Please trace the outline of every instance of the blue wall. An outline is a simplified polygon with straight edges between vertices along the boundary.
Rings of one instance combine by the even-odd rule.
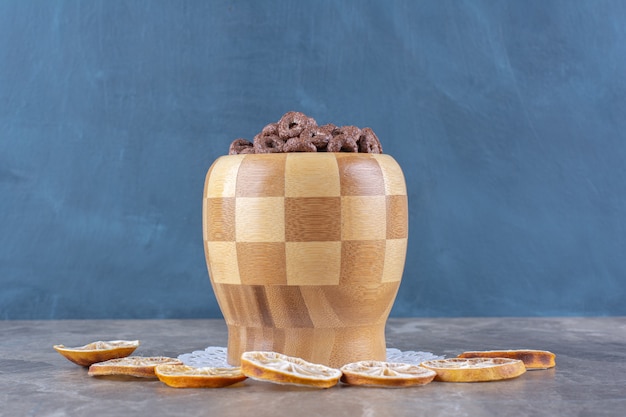
[[[592,0],[476,1],[288,1],[2,0],[0,12],[0,318],[119,318],[220,317],[206,271],[201,235],[201,199],[205,172],[235,137],[250,137],[289,110],[301,110],[321,122],[374,127],[385,148],[404,168],[409,191],[410,217],[409,254],[393,316],[588,315],[626,315],[626,2]]]

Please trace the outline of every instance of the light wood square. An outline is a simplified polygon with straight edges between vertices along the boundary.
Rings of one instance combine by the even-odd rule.
[[[206,241],[235,241],[235,197],[229,198],[205,198],[203,201],[203,236]]]
[[[383,272],[382,282],[395,282],[401,280],[404,268],[407,248],[407,238],[403,239],[387,239],[385,247],[385,258]]]
[[[212,278],[215,283],[236,284],[240,284],[240,276],[238,268],[236,242],[205,242],[206,253],[211,269]]]
[[[285,197],[328,197],[339,196],[341,191],[339,172],[336,157],[331,153],[293,153],[287,155],[285,170]]]
[[[285,168],[286,154],[274,153],[276,154],[247,154],[243,160],[237,173],[237,182],[236,197],[283,197],[285,190]]]
[[[382,171],[385,187],[385,191],[387,195],[406,195],[407,193],[404,176],[400,166],[393,158],[385,154],[373,154],[373,156],[378,162]]]
[[[237,172],[245,156],[246,155],[229,155],[217,159],[207,174],[208,178],[205,182],[206,186],[205,193],[206,197],[235,197]]]
[[[236,240],[239,242],[285,242],[284,206],[284,197],[264,197],[260,198],[252,197],[238,197],[236,200],[236,224],[235,228],[236,234]]]
[[[342,240],[373,240],[386,238],[386,199],[383,194],[382,196],[343,196],[341,205],[342,231],[341,236]]]
[[[242,284],[247,285],[286,285],[287,281],[286,277],[285,242],[237,242],[238,266]]]
[[[287,278],[288,285],[334,285],[339,284],[341,268],[341,241],[335,242],[286,242]]]
[[[408,237],[408,203],[406,195],[386,195],[387,209],[387,231],[386,235],[387,239],[399,239]]]

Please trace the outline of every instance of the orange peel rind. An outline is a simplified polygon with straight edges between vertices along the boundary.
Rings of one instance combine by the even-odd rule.
[[[521,360],[502,358],[452,358],[448,359],[432,360],[421,363],[421,366],[432,370],[437,373],[435,380],[446,382],[480,382],[493,381],[514,378],[519,376],[526,372],[526,368],[524,364]]]
[[[183,364],[180,360],[168,357],[158,356],[153,357],[129,356],[130,357],[118,358],[92,364],[89,368],[88,375],[93,376],[121,375],[145,378],[157,378],[154,368],[158,365],[170,364],[168,365]]]
[[[197,368],[182,364],[175,365],[159,365],[155,367],[155,373],[159,380],[169,386],[177,388],[219,388],[229,386],[245,380],[247,378],[241,371],[239,367],[226,368],[208,367]]]
[[[331,368],[324,365],[308,362],[300,358],[292,357],[277,352],[259,351],[250,351],[242,353],[241,360],[241,370],[246,376],[256,380],[268,381],[279,384],[296,385],[301,386],[323,388],[329,388],[337,384],[343,373],[338,369]]]
[[[61,344],[52,346],[56,351],[67,359],[76,364],[82,366],[87,367],[95,363],[113,359],[126,357],[132,354],[140,344],[138,340],[131,341],[127,340],[113,340],[111,341],[100,341],[92,342],[83,346],[77,347],[67,347]]]
[[[486,358],[493,358],[497,357],[504,358],[521,360],[527,369],[548,369],[556,366],[556,355],[551,352],[543,350],[525,349],[519,349],[515,350],[500,350],[478,351],[467,351],[460,354],[457,358],[475,358],[479,357]]]
[[[341,381],[347,384],[354,385],[381,387],[406,387],[420,385],[424,385],[431,382],[436,377],[436,372],[432,370],[416,365],[401,363],[394,363],[378,361],[362,361],[347,364],[341,367],[342,374]]]

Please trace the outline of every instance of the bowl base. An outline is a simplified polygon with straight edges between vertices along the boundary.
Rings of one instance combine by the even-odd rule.
[[[241,354],[246,351],[273,351],[300,358],[312,362],[336,368],[348,363],[364,360],[375,360],[382,361],[386,360],[385,325],[385,323],[367,326],[332,328],[284,328],[228,326],[228,363],[234,366],[239,366]]]

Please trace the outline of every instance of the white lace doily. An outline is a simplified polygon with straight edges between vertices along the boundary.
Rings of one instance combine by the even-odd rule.
[[[398,349],[394,348],[387,348],[386,351],[387,357],[386,361],[389,362],[405,363],[407,364],[418,365],[423,362],[431,360],[444,359],[444,356],[437,356],[430,352],[416,351],[402,351]]]
[[[179,355],[178,359],[186,365],[194,367],[231,367],[227,361],[227,347],[209,346],[204,350],[196,351]]]
[[[195,351],[191,353],[185,353],[178,356],[178,359],[188,366],[199,367],[231,367],[227,361],[227,347],[209,346],[205,350]],[[412,351],[401,351],[395,348],[387,348],[387,362],[397,362],[418,365],[423,361],[439,359],[443,359],[443,356],[437,356],[430,352]]]

